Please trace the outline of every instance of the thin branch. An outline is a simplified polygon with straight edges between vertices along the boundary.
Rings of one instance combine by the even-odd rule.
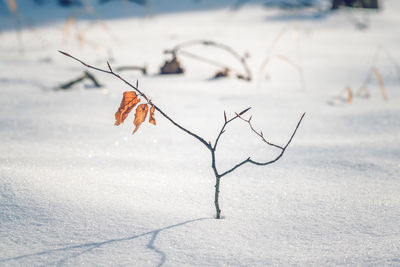
[[[284,148],[280,146],[275,144],[271,143],[265,139],[265,138],[262,131],[258,132],[255,130],[251,122],[251,117],[247,120],[243,118],[243,117],[238,114],[238,117],[242,120],[248,123],[251,130],[261,138],[263,142],[264,142],[271,146],[278,148],[282,150]]]
[[[221,177],[222,177],[228,174],[236,169],[241,166],[251,161],[250,157],[245,160],[236,165],[230,169],[219,175]]]
[[[167,115],[157,106],[148,98],[147,99],[146,95],[139,90],[138,87],[133,85],[127,81],[118,74],[112,71],[112,68],[111,68],[109,63],[107,63],[108,67],[109,67],[110,71],[109,71],[92,66],[73,56],[65,52],[59,50],[59,52],[68,57],[72,58],[77,61],[84,65],[86,67],[102,72],[112,75],[116,77],[122,81],[141,95],[150,103],[154,105],[155,109],[160,112],[161,116],[162,115],[172,123],[180,129],[197,139],[209,149],[211,150],[211,145],[208,143],[201,137],[185,128],[176,122]]]
[[[58,50],[59,52],[68,57],[72,58],[77,61],[84,65],[86,67],[102,72],[115,75],[112,71],[109,71],[105,70],[95,67],[91,66],[77,58],[65,52]],[[133,89],[137,90],[136,88]]]
[[[113,71],[109,63],[109,61],[107,61],[108,69],[109,67],[110,72],[114,72]]]
[[[221,136],[225,131],[225,128],[227,124],[227,122],[226,120],[222,127],[214,143],[214,146],[211,148],[215,151],[219,140]]]
[[[239,113],[234,113],[237,115],[228,120],[227,119],[225,111],[224,112],[224,123],[214,143],[214,146],[212,148],[213,151],[216,151],[216,148],[219,140],[221,136],[225,131],[225,127],[231,122],[242,115],[246,112],[252,108],[250,107],[242,111],[238,114]]]
[[[264,162],[258,162],[251,159],[250,157],[245,160],[244,160],[230,169],[226,171],[219,175],[221,177],[222,177],[238,168],[239,167],[247,163],[251,163],[257,165],[263,166],[271,164],[275,162],[281,158],[285,152],[287,148],[291,142],[297,131],[305,115],[305,113],[304,112],[297,124],[290,138],[284,147],[274,146],[280,148],[281,150],[280,154],[274,159],[270,161]],[[256,131],[257,135],[260,135],[257,133]]]
[[[266,162],[257,162],[250,159],[250,162],[256,165],[267,165],[275,162],[282,157],[286,150],[289,145],[293,139],[303,119],[305,115],[305,113],[303,113],[301,117],[296,126],[296,127],[287,143],[286,144],[281,151],[281,153],[273,160]]]
[[[211,148],[210,144],[206,142],[203,138],[185,128],[177,123],[162,111],[158,106],[154,105],[155,109],[161,113],[161,115],[162,115],[174,125],[183,131],[187,133],[195,138],[205,145],[208,149],[212,149]]]
[[[193,58],[205,62],[221,67],[227,68],[231,70],[234,70],[234,68],[225,65],[213,60],[199,56],[195,54],[182,50],[182,48],[188,47],[196,45],[213,46],[220,49],[225,50],[238,60],[241,64],[246,74],[244,75],[236,70],[234,71],[237,72],[236,77],[249,81],[252,79],[252,75],[250,69],[247,64],[245,57],[246,56],[242,56],[229,46],[224,44],[212,41],[206,40],[192,40],[194,41],[189,41],[176,45],[173,49],[164,51],[167,53],[172,53],[175,57],[179,51],[182,54]]]

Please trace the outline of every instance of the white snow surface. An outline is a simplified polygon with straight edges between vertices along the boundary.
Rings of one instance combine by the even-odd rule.
[[[0,266],[265,266],[274,265],[329,266],[334,265],[369,266],[400,266],[400,72],[392,62],[400,62],[400,3],[396,0],[386,0],[380,12],[355,12],[344,10],[318,17],[309,10],[281,11],[250,3],[235,11],[228,5],[212,6],[213,1],[191,2],[186,10],[153,13],[145,8],[120,2],[99,7],[99,13],[115,12],[132,8],[140,15],[107,18],[94,24],[87,20],[78,20],[64,37],[62,29],[71,11],[49,4],[21,15],[39,25],[23,28],[18,35],[13,29],[0,31]],[[245,114],[269,141],[282,145],[286,143],[302,113],[306,112],[305,119],[283,157],[277,163],[266,166],[244,165],[222,179],[220,199],[223,219],[215,220],[214,195],[215,178],[212,171],[210,153],[200,142],[177,128],[156,112],[157,127],[145,122],[134,136],[132,113],[120,127],[114,126],[114,116],[124,91],[130,89],[119,80],[104,73],[90,71],[105,87],[96,90],[86,81],[69,90],[54,90],[57,86],[82,74],[85,67],[56,51],[61,49],[97,67],[106,68],[107,59],[113,67],[125,65],[148,65],[149,75],[145,76],[137,72],[120,72],[132,84],[139,80],[139,87],[174,120],[213,143],[224,121],[223,111],[230,117],[248,107],[253,108]],[[248,63],[255,78],[250,82],[229,78],[215,80],[209,79],[219,69],[183,56],[180,60],[187,71],[184,75],[161,76],[156,74],[167,56],[162,52],[178,43],[196,39],[214,40],[229,45],[241,54],[249,53]],[[217,153],[218,169],[223,172],[247,157],[265,161],[274,157],[278,151],[262,142],[243,121],[237,120],[231,123],[221,138]],[[374,65],[380,71],[389,100],[384,101],[374,75],[368,86],[370,98],[354,97],[350,104],[335,98],[347,85],[356,91],[364,81],[378,46],[390,52],[391,58],[382,53]],[[242,67],[223,51],[197,46],[190,51]],[[296,69],[278,56],[289,58],[303,69],[304,85]],[[82,47],[73,35],[84,28],[87,41]],[[365,20],[369,27],[363,30],[355,26],[354,20]],[[270,53],[272,59],[261,74],[259,67]],[[57,14],[57,20],[46,21],[46,14]],[[2,15],[11,25],[14,17]],[[273,42],[284,28],[284,32],[278,42]]]

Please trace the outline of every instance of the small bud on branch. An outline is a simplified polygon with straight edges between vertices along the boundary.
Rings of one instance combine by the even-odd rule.
[[[240,116],[247,112],[247,111],[251,109],[251,107],[248,108],[240,112],[239,115]]]

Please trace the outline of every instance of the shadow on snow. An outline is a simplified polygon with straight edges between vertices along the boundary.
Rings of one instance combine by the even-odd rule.
[[[69,260],[90,252],[95,249],[108,245],[120,242],[133,240],[145,236],[150,235],[151,237],[146,247],[151,250],[160,255],[160,261],[156,266],[162,266],[167,259],[165,252],[155,246],[155,242],[159,234],[163,231],[178,227],[180,226],[198,221],[207,220],[211,218],[199,218],[197,219],[189,220],[162,228],[140,234],[135,235],[127,237],[112,239],[100,242],[92,242],[71,246],[64,247],[55,249],[51,249],[39,252],[28,254],[2,259],[0,259],[0,264],[3,263],[13,261],[17,261],[31,257],[49,255],[59,253],[69,253],[72,251],[79,250],[78,252],[74,252],[62,258],[49,264],[61,265],[65,264]]]

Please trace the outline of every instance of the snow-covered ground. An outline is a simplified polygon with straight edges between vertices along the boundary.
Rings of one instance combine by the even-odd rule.
[[[42,7],[42,19],[35,11],[22,13],[26,21],[37,21],[37,26],[24,28],[18,36],[15,31],[2,29],[0,38],[0,266],[83,265],[120,266],[232,266],[301,265],[305,266],[348,265],[400,266],[400,78],[393,61],[400,62],[400,3],[396,0],[385,0],[382,11],[375,13],[342,11],[322,16],[301,10],[296,13],[269,9],[250,3],[237,10],[223,4],[207,8],[208,1],[193,2],[178,12],[158,12],[134,5],[121,4],[124,11],[135,8],[136,16],[106,16],[106,8],[116,12],[119,4],[97,7],[106,20],[93,24],[82,19],[71,26],[69,36],[62,33],[69,11],[50,4]],[[56,51],[63,50],[98,67],[106,68],[107,58],[114,67],[125,65],[148,65],[149,75],[144,76],[138,72],[121,72],[123,76],[134,84],[139,78],[139,87],[170,116],[189,129],[213,142],[224,120],[223,111],[230,115],[251,106],[252,123],[270,140],[281,145],[285,144],[302,113],[306,111],[306,116],[284,157],[275,164],[264,167],[246,165],[222,178],[220,202],[224,219],[214,220],[214,177],[209,153],[200,142],[175,127],[156,112],[157,127],[145,122],[133,137],[133,114],[119,127],[114,126],[114,115],[121,101],[122,93],[130,88],[107,74],[92,72],[105,87],[96,89],[86,82],[66,91],[54,90],[57,86],[82,74],[83,66]],[[157,76],[160,64],[168,57],[162,52],[178,43],[195,39],[208,39],[227,44],[242,54],[249,53],[248,63],[255,78],[250,82],[230,78],[210,80],[218,69],[182,55],[181,61],[187,71],[183,76]],[[217,156],[218,168],[223,171],[249,156],[261,160],[273,159],[277,151],[261,142],[241,120],[231,124],[221,139]],[[348,85],[355,91],[363,84],[378,46],[392,54],[390,59],[383,51],[374,65],[381,74],[389,100],[384,101],[374,75],[368,86],[371,98],[354,97],[350,104],[335,97]],[[240,67],[228,54],[211,48],[193,47],[191,51]],[[87,41],[82,48],[73,34],[84,28]],[[363,30],[356,27],[354,20],[365,21],[369,26]],[[272,58],[262,73],[258,70],[269,54]],[[304,74],[304,84],[298,71],[293,64],[300,66]],[[12,26],[12,17],[3,17],[7,23]]]

